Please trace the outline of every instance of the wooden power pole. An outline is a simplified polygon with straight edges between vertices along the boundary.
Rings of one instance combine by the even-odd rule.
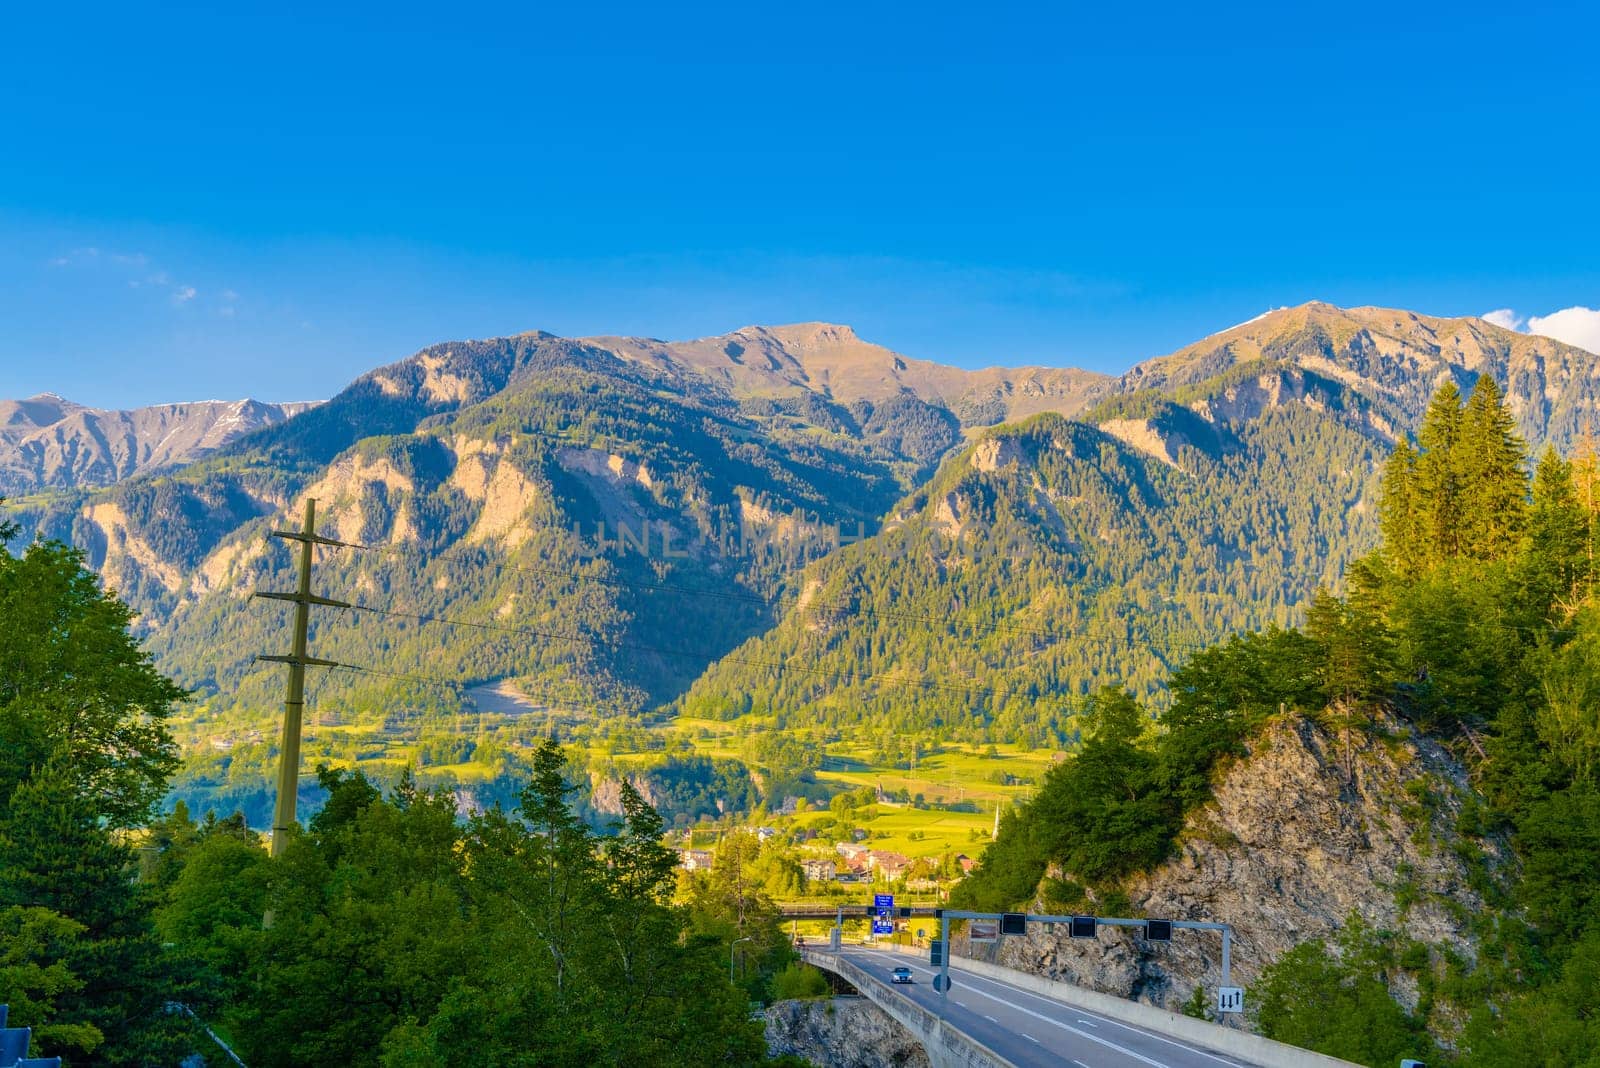
[[[297,825],[296,811],[304,698],[305,670],[307,666],[338,667],[337,662],[307,656],[309,608],[314,605],[350,609],[351,604],[314,595],[310,590],[313,549],[316,544],[339,545],[337,540],[318,536],[315,532],[315,500],[307,498],[302,531],[273,531],[272,536],[300,543],[297,592],[257,591],[253,596],[292,602],[295,606],[292,651],[289,655],[258,655],[257,660],[285,663],[289,665],[270,851],[273,858],[282,854],[290,829]]]

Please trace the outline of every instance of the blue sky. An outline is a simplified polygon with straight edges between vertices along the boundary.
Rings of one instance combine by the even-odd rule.
[[[341,10],[131,4],[11,11],[0,49],[0,398],[50,390],[106,407],[206,396],[326,397],[359,372],[438,340],[529,330],[697,337],[756,322],[836,320],[905,353],[970,365],[1035,362],[1117,370],[1273,307],[1314,298],[1465,315],[1506,308],[1524,326],[1563,309],[1600,306],[1598,17],[1586,6],[1348,5],[1087,7],[852,3],[787,5],[346,6]]]

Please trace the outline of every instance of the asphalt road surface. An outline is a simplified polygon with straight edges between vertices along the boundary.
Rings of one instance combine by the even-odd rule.
[[[953,988],[944,999],[932,989],[934,970],[928,967],[926,954],[912,955],[883,951],[844,948],[840,955],[888,985],[892,968],[902,965],[913,968],[914,983],[891,988],[946,1018],[966,1034],[1022,1068],[1072,1066],[1096,1068],[1256,1068],[1250,1063],[1066,1005],[1005,983],[952,969]]]

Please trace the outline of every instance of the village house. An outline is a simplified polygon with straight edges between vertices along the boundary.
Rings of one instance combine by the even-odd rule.
[[[834,880],[837,873],[837,864],[830,859],[811,858],[802,860],[801,867],[808,882],[828,882]]]
[[[688,871],[701,871],[710,870],[713,866],[713,855],[710,851],[689,849],[678,850],[681,868]]]
[[[868,867],[880,877],[889,881],[896,881],[902,878],[913,862],[906,855],[890,851],[868,851]]]

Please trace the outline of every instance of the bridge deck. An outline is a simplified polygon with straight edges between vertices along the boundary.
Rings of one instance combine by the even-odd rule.
[[[906,998],[919,1009],[938,1016],[945,1026],[998,1056],[999,1061],[1020,1068],[1073,1065],[1083,1068],[1244,1068],[1257,1065],[1335,1066],[1347,1063],[1226,1029],[1200,1025],[1200,1030],[1213,1036],[1203,1042],[1186,1033],[1163,1034],[1155,1027],[1140,1026],[1052,998],[999,978],[962,970],[957,958],[952,991],[945,998],[934,991],[926,955],[845,946],[838,954],[808,948],[805,959],[826,969],[835,961],[845,963],[862,993],[881,1005],[890,997]],[[915,981],[910,985],[890,984],[890,970],[898,966],[911,967]],[[928,1051],[935,1063],[982,1063],[968,1059],[948,1060]],[[1261,1047],[1254,1057],[1237,1052]],[[1154,1017],[1161,1012],[1143,1007]]]

